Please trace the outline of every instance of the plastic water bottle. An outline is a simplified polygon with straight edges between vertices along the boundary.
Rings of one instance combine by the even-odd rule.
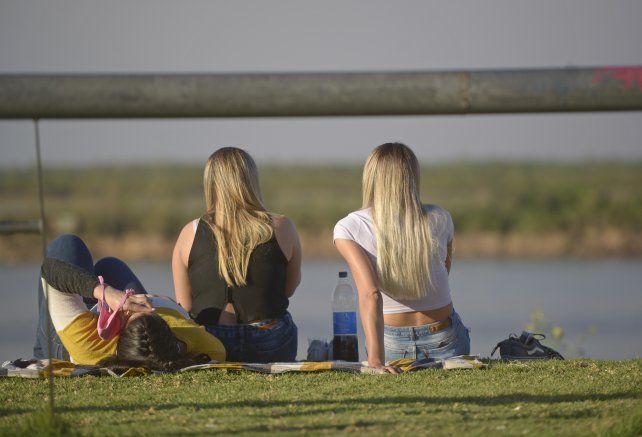
[[[340,360],[358,362],[358,345],[356,323],[357,295],[348,280],[346,271],[341,271],[339,274],[339,281],[334,291],[332,300],[333,320],[333,360]]]

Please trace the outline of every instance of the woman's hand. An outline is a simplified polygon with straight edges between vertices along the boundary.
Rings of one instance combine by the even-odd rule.
[[[388,366],[382,363],[378,362],[368,362],[368,366],[371,368],[379,370],[382,373],[398,374],[402,373],[400,369],[398,367],[394,366]]]
[[[138,312],[150,312],[154,311],[147,295],[143,294],[133,294],[126,299],[122,309],[123,311]],[[105,285],[105,301],[110,308],[114,311],[117,311],[126,294],[122,291],[107,285]],[[94,297],[98,299],[102,299],[103,293],[103,286],[99,284],[94,288]]]
[[[129,296],[128,296],[122,308],[123,311],[136,312],[153,312],[154,310],[149,298],[146,294],[134,294]]]

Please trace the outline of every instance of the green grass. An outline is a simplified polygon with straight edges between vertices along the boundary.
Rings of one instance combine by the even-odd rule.
[[[214,371],[124,379],[86,377],[56,380],[57,405],[62,422],[55,424],[54,431],[59,434],[61,429],[87,435],[214,434],[261,434],[266,432],[308,434],[361,433],[399,435],[491,435],[496,433],[515,435],[640,435],[642,431],[642,359],[625,361],[554,361],[524,364],[492,363],[488,369],[477,371],[454,371],[428,370],[398,376],[384,375],[375,376],[335,373],[269,375]],[[6,378],[0,381],[0,429],[4,435],[41,434],[49,425],[40,410],[45,405],[47,381]]]

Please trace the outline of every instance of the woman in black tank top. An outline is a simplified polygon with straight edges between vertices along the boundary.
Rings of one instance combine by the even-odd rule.
[[[256,166],[249,154],[238,148],[226,147],[218,150],[209,157],[205,168],[204,183],[207,211],[204,216],[187,224],[180,234],[173,253],[172,266],[177,302],[188,311],[193,319],[222,341],[226,349],[228,361],[261,362],[294,361],[297,350],[297,328],[287,310],[290,298],[300,281],[301,251],[298,235],[292,222],[284,216],[266,212],[262,202]]]

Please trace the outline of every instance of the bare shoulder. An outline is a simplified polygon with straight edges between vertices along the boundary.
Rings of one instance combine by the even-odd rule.
[[[190,250],[194,240],[195,234],[194,224],[193,221],[190,221],[182,228],[177,239],[176,244],[174,249],[174,253],[180,255],[181,259],[186,260],[186,256],[189,255]]]
[[[193,240],[195,232],[193,221],[189,221],[181,230],[179,236],[179,241],[184,240],[184,239]]]
[[[274,231],[277,241],[287,260],[290,261],[294,254],[300,253],[300,243],[297,231],[292,221],[283,215],[277,214],[271,214],[271,216],[273,221]]]
[[[278,214],[273,214],[272,212],[271,216],[274,228],[277,233],[288,234],[296,234],[296,229],[294,224],[289,218],[284,215]]]

